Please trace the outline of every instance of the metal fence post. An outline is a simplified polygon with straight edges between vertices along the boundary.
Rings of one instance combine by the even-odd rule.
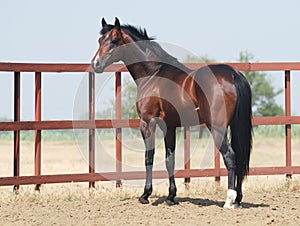
[[[116,116],[116,120],[121,120],[122,118],[122,113],[121,94],[121,72],[115,72],[115,94]],[[117,173],[121,173],[122,171],[122,129],[120,128],[116,128],[116,171]],[[117,180],[116,183],[116,187],[120,187],[123,185],[122,184],[121,180]]]
[[[20,121],[20,110],[21,112],[20,105],[20,83],[21,81],[20,72],[14,72],[14,122]],[[21,131],[17,130],[15,131],[14,132],[14,170],[13,174],[16,178],[16,176],[20,176],[20,132]],[[19,185],[14,185],[14,191],[16,191],[19,189]]]
[[[41,121],[41,72],[36,72],[35,75],[35,121]],[[41,174],[41,130],[35,130],[34,136],[35,150],[35,166],[34,173],[35,171],[35,176],[40,176]],[[36,184],[35,186],[35,190],[40,190],[40,184]]]
[[[217,171],[217,175],[215,176],[215,180],[216,184],[220,185],[221,180],[220,173],[220,153],[217,147],[215,145],[214,148],[214,166]]]
[[[91,72],[89,72],[89,97],[89,120],[91,121],[95,121],[95,74]],[[95,130],[94,128],[90,128],[89,131],[89,173],[95,173]],[[93,181],[89,182],[89,188],[95,188],[95,183],[96,182]]]
[[[190,170],[190,127],[184,127],[184,169],[186,170]],[[187,177],[184,181],[185,181],[185,185],[186,189],[189,189],[191,178]]]
[[[285,116],[289,117],[290,115],[291,117],[291,95],[290,76],[290,72],[291,71],[287,70],[285,72]],[[291,155],[291,124],[287,124],[285,127],[286,137],[286,167],[291,167],[292,158]],[[286,174],[287,178],[291,178],[292,176],[292,174]]]

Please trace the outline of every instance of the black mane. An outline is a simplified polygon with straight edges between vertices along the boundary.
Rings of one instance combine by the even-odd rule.
[[[158,43],[153,41],[154,39],[153,37],[149,37],[146,30],[140,27],[136,27],[128,24],[120,26],[122,27],[120,28],[124,30],[135,40],[133,41],[150,41],[148,42],[143,42],[143,44],[139,46],[145,51],[145,47],[151,50],[152,51],[166,63],[170,65],[172,65],[181,70],[186,72],[191,71],[181,63],[178,60],[178,59],[172,56],[165,51]],[[108,32],[112,30],[115,26],[108,24],[101,29],[100,34],[103,35]]]
[[[148,36],[146,29],[142,29],[141,27],[137,27],[130,25],[126,24],[128,25],[123,25],[122,24],[121,29],[123,29],[127,32],[131,34],[136,40],[134,41],[145,40],[154,40],[154,38]],[[109,24],[110,25],[107,25],[101,29],[100,34],[102,35],[110,31],[114,28],[114,26]]]

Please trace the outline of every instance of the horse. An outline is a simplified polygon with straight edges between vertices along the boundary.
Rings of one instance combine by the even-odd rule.
[[[107,66],[119,61],[123,61],[137,86],[137,95],[136,106],[140,121],[140,129],[145,146],[145,157],[146,179],[143,193],[138,200],[143,204],[148,204],[152,189],[152,177],[153,161],[155,150],[155,131],[158,126],[163,131],[166,154],[165,162],[169,178],[169,194],[166,200],[168,205],[174,205],[177,190],[174,177],[176,131],[177,127],[198,125],[204,122],[209,130],[216,146],[222,155],[228,174],[228,187],[226,200],[223,207],[231,209],[241,207],[243,179],[248,175],[250,155],[252,147],[252,112],[251,103],[252,95],[250,86],[244,75],[231,66],[224,64],[216,64],[206,65],[196,70],[191,70],[165,51],[153,38],[149,37],[146,30],[132,25],[121,25],[119,19],[115,18],[115,24],[108,24],[103,17],[99,41],[99,47],[90,64],[96,73],[102,73]],[[228,134],[228,127],[230,127],[230,138]]]

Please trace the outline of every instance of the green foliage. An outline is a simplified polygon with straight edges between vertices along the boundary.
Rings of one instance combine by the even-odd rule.
[[[266,73],[254,71],[246,71],[242,73],[244,73],[251,86],[252,92],[252,97],[253,115],[258,116],[270,116],[283,115],[284,113],[283,108],[276,103],[275,98],[278,95],[283,92],[283,89],[276,90],[272,85],[272,81],[271,80]],[[254,56],[250,53],[246,52],[240,52],[239,61],[242,62],[249,62],[254,60]]]
[[[21,131],[20,134],[20,140],[23,141],[33,141],[34,139],[34,131]],[[14,134],[14,132],[12,131],[3,131],[1,132],[0,133],[0,140],[13,140]]]
[[[122,102],[122,118],[126,119],[129,118],[139,118],[139,117],[136,110],[136,101],[137,89],[136,85],[131,77],[125,77],[122,81],[122,98],[121,96]],[[96,118],[102,119],[106,118],[111,119],[111,118],[115,118],[115,99],[113,98],[108,101],[108,108],[96,114]]]
[[[42,131],[42,141],[65,141],[74,140],[73,130],[46,130],[44,131]],[[23,141],[34,141],[34,131],[21,131],[20,134],[20,140]],[[14,133],[12,132],[0,132],[0,140],[13,140]]]
[[[137,88],[132,78],[128,77],[123,80],[122,100],[122,117],[125,118],[139,118],[136,108],[136,102]]]
[[[42,140],[45,141],[67,141],[74,140],[75,138],[73,131],[74,130],[44,130],[46,131],[42,131]]]
[[[283,109],[275,101],[276,96],[283,92],[283,89],[277,90],[272,86],[272,81],[266,73],[260,72],[244,72],[252,88],[253,108],[253,114],[257,116],[268,116],[283,115],[284,113]],[[123,83],[122,98],[122,118],[139,118],[136,109],[136,96],[137,90],[136,85],[131,77],[125,77],[122,82]],[[43,141],[74,140],[74,135],[72,130],[51,130],[49,131],[42,131],[42,137]],[[284,126],[260,126],[255,128],[255,135],[259,137],[284,137],[285,133],[285,129]],[[114,118],[115,114],[115,100],[111,99],[108,104],[109,108],[97,114],[97,118]],[[215,60],[206,56],[195,57],[190,55],[188,55],[185,61],[191,63],[202,62],[206,63],[215,62]],[[34,141],[34,131],[21,131],[21,141]],[[253,54],[246,52],[241,52],[239,56],[239,62],[249,62],[254,60]],[[114,130],[102,130],[101,136],[107,139],[111,139],[115,137]],[[6,132],[2,131],[0,134],[0,140],[13,140],[13,132]],[[292,133],[293,137],[300,137],[300,126],[293,125]],[[207,131],[201,128],[201,135],[209,136]],[[136,129],[133,133],[138,134],[140,130]],[[4,119],[0,119],[3,122],[12,120]],[[198,133],[192,133],[194,134],[198,137]],[[196,126],[195,130],[200,130]]]
[[[283,108],[276,103],[275,97],[283,92],[283,89],[276,90],[273,86],[270,78],[267,73],[260,72],[254,71],[245,71],[244,74],[249,82],[251,86],[252,92],[252,98],[253,116],[276,116],[284,114]],[[211,62],[215,62],[215,60],[206,56],[195,57],[188,55],[185,61],[191,63],[201,62],[207,63]],[[253,62],[254,58],[253,54],[246,52],[240,52],[239,58],[239,62]]]
[[[283,89],[276,90],[272,84],[271,80],[267,73],[254,71],[247,71],[243,72],[248,80],[251,86],[252,92],[252,98],[253,116],[270,116],[283,115],[284,113],[283,108],[276,103],[275,97],[283,92]],[[137,93],[136,85],[132,79],[127,77],[123,80],[122,103],[122,118],[139,118],[136,110],[136,91]],[[205,55],[205,56],[196,57],[194,56],[188,55],[185,61],[191,63],[202,62],[207,63],[212,62],[216,60]],[[115,104],[114,100],[109,100],[109,109],[105,110],[99,114],[99,118],[112,117],[115,115]],[[246,52],[240,52],[239,58],[239,62],[253,62],[254,58],[253,54]]]
[[[254,133],[255,137],[262,138],[260,137],[267,138],[265,137],[276,138],[281,138],[285,137],[285,126],[283,125],[260,125],[262,126],[258,126],[254,127]],[[299,138],[300,136],[300,126],[298,125],[292,125],[292,138]]]
[[[13,138],[13,132],[9,131],[1,131],[0,134],[0,140],[12,140]]]
[[[187,55],[187,57],[185,61],[184,59],[185,63],[203,63],[201,62],[206,63],[215,62],[216,60],[212,58],[210,58],[206,55],[204,56],[196,57],[191,55]]]

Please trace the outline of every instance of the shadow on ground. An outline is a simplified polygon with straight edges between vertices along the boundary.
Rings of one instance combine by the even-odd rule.
[[[214,200],[208,199],[195,198],[185,197],[179,197],[175,199],[176,204],[185,203],[190,203],[199,206],[216,206],[222,208],[225,202],[223,201]],[[242,205],[244,209],[258,208],[261,207],[270,207],[268,206],[270,205],[261,203],[259,204],[246,202],[242,202]],[[152,203],[153,206],[157,206],[162,204],[166,201],[167,197],[165,196],[161,197],[160,196],[157,200]]]

